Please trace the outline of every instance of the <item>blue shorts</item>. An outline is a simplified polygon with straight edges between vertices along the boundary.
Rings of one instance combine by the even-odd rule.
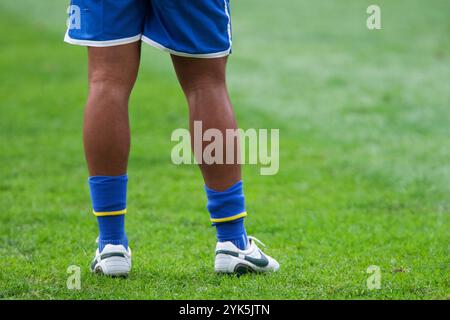
[[[176,55],[203,58],[221,57],[230,54],[232,45],[231,36],[231,23],[229,5],[229,0],[71,0],[71,4],[68,9],[68,29],[64,40],[69,43],[86,46],[101,47],[120,45],[135,42],[141,40],[153,46]]]

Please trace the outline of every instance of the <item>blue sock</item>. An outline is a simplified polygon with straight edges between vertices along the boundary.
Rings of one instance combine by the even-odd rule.
[[[128,241],[126,236],[124,227],[125,223],[125,214],[113,216],[98,216],[97,218],[99,229],[99,244],[98,242],[100,253],[107,244],[119,245],[123,245],[127,250],[128,246]]]
[[[247,215],[245,209],[245,200],[243,192],[243,185],[242,181],[240,181],[224,191],[216,191],[205,186],[205,190],[207,195],[208,201],[207,208],[210,213],[211,220],[217,231],[217,238],[219,242],[231,241],[235,246],[242,250],[247,249],[248,241],[246,231],[244,225],[244,217]]]
[[[107,244],[122,245],[128,249],[128,241],[125,232],[126,195],[128,178],[126,174],[122,176],[93,176],[89,178],[89,184],[93,209],[98,221],[99,233],[99,250],[102,251]]]
[[[225,223],[219,223],[215,224],[217,233],[217,238],[219,242],[231,241],[235,246],[242,250],[244,250],[247,248],[248,242],[247,236],[244,224],[244,218]]]

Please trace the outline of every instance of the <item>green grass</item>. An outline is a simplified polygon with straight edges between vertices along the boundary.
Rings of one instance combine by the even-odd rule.
[[[450,3],[446,0],[381,0],[383,30],[369,32],[365,25],[367,0],[317,1],[234,1],[234,50],[229,67],[230,88],[241,128],[280,128],[280,172],[275,176],[260,176],[258,166],[246,166],[244,170],[249,217],[246,222],[248,231],[270,245],[266,251],[280,261],[282,268],[278,274],[263,276],[250,275],[239,278],[215,275],[212,270],[215,231],[209,227],[202,181],[196,166],[174,166],[170,160],[170,135],[173,129],[187,126],[187,109],[166,54],[145,46],[141,72],[131,102],[132,141],[127,229],[134,255],[134,269],[128,280],[96,277],[87,272],[97,232],[89,201],[81,139],[82,108],[86,97],[86,49],[62,44],[66,4],[62,1],[2,0],[0,4],[0,176],[0,298],[9,299],[314,299],[445,299],[449,296],[450,164],[450,86]],[[74,291],[66,289],[67,268],[70,264],[82,267],[82,290]],[[368,291],[366,268],[372,264],[381,267],[382,289]]]

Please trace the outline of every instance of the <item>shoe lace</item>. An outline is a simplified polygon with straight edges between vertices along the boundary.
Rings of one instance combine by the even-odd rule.
[[[265,248],[266,246],[264,243],[255,237],[253,236],[248,236],[248,239],[256,242],[261,245],[261,246]]]

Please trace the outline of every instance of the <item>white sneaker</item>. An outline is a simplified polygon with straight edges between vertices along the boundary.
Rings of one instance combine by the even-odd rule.
[[[109,276],[127,276],[131,269],[131,251],[129,247],[127,251],[123,245],[113,245],[109,244],[104,247],[101,254],[97,248],[95,257],[90,266],[92,272]]]
[[[218,242],[216,246],[215,267],[215,272],[220,273],[232,273],[241,274],[249,272],[274,272],[279,270],[279,263],[271,257],[264,254],[258,247],[255,242],[259,243],[265,247],[265,245],[254,237],[249,236],[249,247],[245,250],[241,250],[238,248],[230,241],[224,242]]]

